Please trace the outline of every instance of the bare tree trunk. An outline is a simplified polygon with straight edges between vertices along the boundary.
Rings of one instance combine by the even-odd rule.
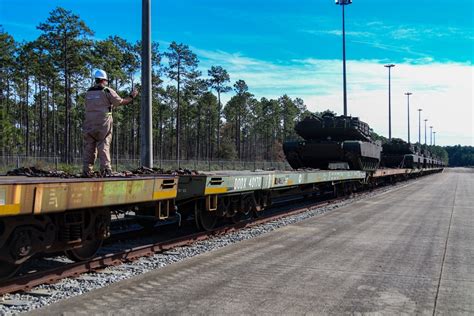
[[[195,148],[196,154],[196,160],[199,160],[200,156],[200,147],[201,141],[200,143],[201,135],[201,108],[199,105],[198,112],[197,130],[196,139],[196,150]]]
[[[181,167],[180,166],[180,67],[181,67],[180,63],[180,59],[178,59],[178,65],[177,90],[177,99],[176,120],[176,158],[177,168]]]
[[[68,77],[68,98],[67,102],[68,110],[68,120],[67,124],[68,128],[67,153],[67,162],[68,164],[72,162],[72,132],[72,127],[73,129],[72,122],[72,102],[71,81],[71,75],[69,72]]]
[[[220,92],[220,88],[217,89],[218,95],[218,106],[217,125],[217,157],[220,157],[220,127],[221,109],[221,105]]]
[[[36,96],[38,96],[38,83],[35,77],[33,77],[34,83],[34,92],[33,97],[34,95],[33,106],[33,115],[32,124],[33,124],[32,128],[33,140],[33,153],[32,153],[34,157],[37,157],[37,153],[38,139],[37,134],[38,136],[38,114],[37,103],[35,99]]]
[[[210,118],[208,121],[208,160],[212,160],[213,156],[212,136],[212,121]],[[210,110],[211,104],[209,104],[209,112],[208,117],[211,118],[211,112]]]
[[[159,106],[159,156],[160,162],[163,158],[163,109],[160,103]]]
[[[26,125],[25,142],[25,147],[26,145],[25,151],[25,155],[29,157],[30,151],[30,138],[29,111],[28,101],[29,97],[29,80],[28,75],[26,75],[25,82],[25,98],[24,102],[25,106],[25,121]]]
[[[52,103],[52,133],[53,137],[52,142],[53,155],[57,157],[58,141],[58,131],[56,119],[57,115],[57,108],[55,102],[55,81],[53,78],[52,83],[52,89],[51,93]]]
[[[63,162],[68,163],[68,154],[67,156],[69,143],[69,134],[68,136],[69,128],[68,124],[69,122],[69,115],[68,98],[69,100],[68,93],[68,78],[67,73],[64,74],[65,88],[64,86],[65,92],[64,90],[65,96],[65,102],[64,107],[65,111],[64,122],[64,135],[63,143],[64,141],[63,154]]]
[[[43,93],[41,84],[41,80],[39,80],[39,140],[38,144],[41,156],[44,156],[43,139],[44,130],[43,113]]]
[[[49,109],[50,99],[50,92],[46,82],[46,97],[45,116],[45,120],[44,125],[45,123],[44,143],[44,152],[48,155],[46,156],[50,156],[50,151],[49,144],[48,135],[50,135],[49,130],[50,132],[50,113]]]

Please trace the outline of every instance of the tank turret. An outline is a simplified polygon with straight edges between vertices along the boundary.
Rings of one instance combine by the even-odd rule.
[[[295,129],[296,133],[306,140],[325,140],[330,139],[336,141],[355,140],[368,141],[372,141],[371,130],[367,123],[360,121],[357,117],[337,116],[330,113],[326,113],[322,116],[312,115],[307,117],[295,125]]]

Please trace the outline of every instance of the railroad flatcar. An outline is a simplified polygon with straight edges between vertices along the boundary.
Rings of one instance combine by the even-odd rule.
[[[20,265],[36,254],[64,251],[69,258],[79,261],[92,257],[101,246],[103,240],[109,236],[111,216],[114,213],[130,211],[140,214],[152,211],[158,219],[167,219],[175,210],[174,202],[177,194],[178,177],[164,175],[132,178],[71,179],[4,176],[0,177],[0,279],[7,277],[16,271]]]
[[[190,216],[201,230],[211,230],[220,219],[228,219],[235,222],[252,217],[258,217],[262,211],[276,201],[292,196],[344,195],[362,188],[440,171],[440,168],[418,169],[399,169],[380,169],[373,172],[357,170],[321,170],[269,171],[227,171],[202,173],[194,175],[166,176],[149,176],[129,178],[67,179],[52,178],[0,177],[0,280],[10,277],[23,263],[36,254],[64,251],[68,257],[76,261],[86,260],[93,256],[110,233],[111,214],[132,212],[145,227],[148,219],[152,225],[157,221]]]

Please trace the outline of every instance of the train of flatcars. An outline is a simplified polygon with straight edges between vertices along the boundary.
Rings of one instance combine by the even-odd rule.
[[[79,261],[93,257],[109,234],[112,215],[131,214],[144,226],[153,225],[158,221],[180,218],[192,218],[200,229],[211,230],[221,217],[236,221],[253,216],[257,216],[277,198],[296,195],[305,196],[332,194],[345,194],[364,188],[441,171],[444,165],[441,161],[425,152],[421,153],[408,144],[397,140],[383,147],[369,137],[369,127],[355,117],[310,117],[296,125],[296,131],[306,140],[284,144],[284,149],[289,163],[297,170],[291,171],[235,171],[203,172],[191,175],[152,175],[136,177],[84,178],[67,179],[53,178],[6,176],[0,176],[0,280],[10,277],[25,261],[38,254],[53,253],[64,251],[69,258]]]

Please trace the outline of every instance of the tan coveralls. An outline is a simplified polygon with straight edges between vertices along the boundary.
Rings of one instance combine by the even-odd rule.
[[[93,167],[96,159],[98,148],[98,154],[100,161],[100,167],[101,171],[107,170],[111,170],[111,164],[110,147],[112,139],[112,131],[113,125],[112,112],[112,108],[122,104],[122,99],[113,89],[99,85],[95,85],[89,89],[86,94],[85,109],[85,119],[83,125],[83,141],[84,145],[83,156],[83,172],[89,172],[93,171]]]

